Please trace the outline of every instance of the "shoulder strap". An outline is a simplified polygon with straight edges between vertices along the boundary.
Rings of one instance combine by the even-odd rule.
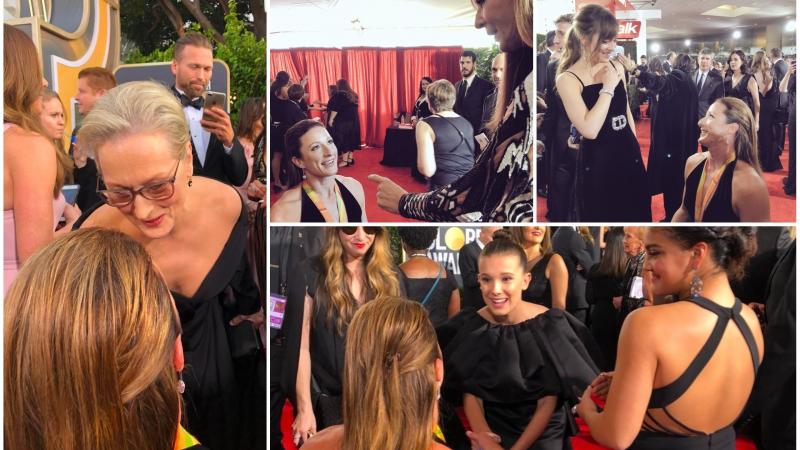
[[[582,88],[586,87],[585,86],[581,79],[575,73],[568,70],[566,71],[564,71],[564,73],[568,73],[572,75],[578,80],[581,85]]]
[[[433,284],[426,294],[420,302],[423,306],[427,303],[430,298],[430,297],[435,290],[441,278],[442,272],[442,267],[443,266],[439,265],[439,271],[435,280]]]
[[[447,123],[457,131],[461,138],[461,140],[458,144],[448,151],[448,153],[451,153],[457,149],[462,143],[463,142],[468,142],[465,136],[461,130],[454,124],[451,122],[445,117],[437,113],[432,115],[433,116],[441,118],[443,121]]]

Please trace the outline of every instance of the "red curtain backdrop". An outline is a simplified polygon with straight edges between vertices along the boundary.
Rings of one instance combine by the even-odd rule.
[[[401,109],[410,113],[419,94],[419,83],[422,77],[427,76],[434,80],[446,79],[454,83],[461,79],[459,61],[462,51],[461,47],[447,47],[443,48],[409,48],[400,50],[398,60],[400,69],[399,90]]]
[[[460,79],[459,60],[462,51],[462,47],[424,48],[402,48],[394,49],[357,47],[359,48],[329,49],[302,48],[287,50],[271,50],[270,55],[270,79],[274,78],[278,71],[286,70],[294,81],[308,74],[309,103],[318,100],[324,102],[328,101],[327,86],[342,78],[347,79],[359,98],[359,111],[362,141],[369,146],[382,147],[386,128],[391,125],[395,113],[405,111],[410,114],[418,94],[419,79],[423,76],[429,76],[435,80],[444,78],[454,82]]]

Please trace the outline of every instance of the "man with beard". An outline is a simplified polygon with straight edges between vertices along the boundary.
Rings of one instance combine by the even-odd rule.
[[[491,94],[494,89],[494,85],[490,82],[477,76],[475,69],[475,64],[477,56],[474,52],[467,50],[462,53],[460,61],[462,80],[458,81],[455,86],[457,95],[454,107],[454,111],[466,119],[470,122],[475,133],[481,129],[481,124],[484,101],[487,96]]]
[[[194,175],[204,176],[237,186],[243,184],[247,176],[248,167],[243,148],[235,136],[230,118],[226,112],[219,106],[204,109],[204,93],[212,75],[213,61],[212,46],[208,39],[200,33],[191,32],[186,34],[176,42],[171,69],[175,79],[175,84],[172,88],[173,92],[181,102],[189,127],[192,142]]]

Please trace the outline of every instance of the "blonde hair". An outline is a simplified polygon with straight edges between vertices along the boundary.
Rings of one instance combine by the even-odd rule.
[[[100,98],[82,123],[78,136],[81,145],[97,159],[97,149],[108,141],[133,134],[144,133],[159,133],[167,140],[174,152],[174,156],[179,159],[185,155],[186,145],[190,139],[189,129],[180,103],[168,89],[159,83],[148,81],[136,81],[122,84],[110,90]]]
[[[390,450],[428,450],[432,443],[432,431],[435,420],[434,408],[438,391],[434,362],[441,357],[435,332],[424,307],[419,303],[396,297],[376,299],[364,305],[354,316],[346,338],[347,342],[361,345],[347,345],[345,349],[342,404],[343,408],[344,438],[342,448],[353,450],[385,449]]]
[[[533,0],[514,0],[513,4],[517,32],[526,48],[507,54],[503,63],[504,74],[497,88],[497,95],[491,118],[485,128],[493,133],[497,130],[504,116],[511,99],[515,85],[524,79],[525,74],[518,80],[513,79],[521,64],[521,60],[524,56],[532,59],[533,45]]]
[[[429,105],[432,112],[437,113],[445,111],[452,111],[456,98],[456,93],[454,85],[449,81],[445,79],[441,79],[433,82],[428,85],[426,93]]]
[[[736,158],[749,164],[760,174],[761,170],[758,155],[758,139],[755,120],[749,107],[741,99],[730,97],[724,97],[715,101],[726,108],[725,113],[727,124],[735,123],[739,125],[735,136],[734,143],[734,149]]]
[[[37,134],[52,142],[46,135],[39,118],[32,110],[33,104],[43,96],[42,78],[43,78],[39,54],[32,40],[22,31],[10,25],[4,24],[4,122],[14,124],[29,132]],[[54,198],[58,196],[61,188],[72,171],[71,161],[53,147],[57,159],[55,183],[53,192]]]
[[[175,370],[172,366],[173,346],[180,333],[180,325],[171,301],[169,290],[143,247],[132,239],[116,231],[92,228],[75,231],[53,241],[34,254],[21,270],[6,295],[4,307],[4,443],[6,448],[75,450],[116,448],[164,450],[172,447],[178,426],[180,397],[177,391]]]
[[[751,66],[752,70],[752,73],[756,73],[760,72],[765,83],[772,79],[772,76],[769,65],[769,60],[768,60],[764,51],[759,51],[754,55]]]
[[[345,258],[345,252],[338,234],[338,228],[332,227],[326,229],[325,249],[322,253],[322,263],[323,267],[318,288],[327,293],[328,300],[324,307],[326,308],[328,325],[334,325],[339,334],[344,334],[358,307],[358,303],[350,291],[349,284],[351,277],[344,264]],[[374,241],[364,258],[365,271],[366,275],[363,286],[363,291],[366,299],[399,295],[400,291],[396,273],[392,269],[393,265],[387,230],[383,229],[374,236]]]

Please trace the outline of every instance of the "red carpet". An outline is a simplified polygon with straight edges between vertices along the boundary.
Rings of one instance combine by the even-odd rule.
[[[578,418],[580,430],[579,434],[572,439],[573,450],[602,450],[607,448],[596,443],[592,438],[586,425]],[[283,445],[285,450],[296,450],[291,438],[291,425],[293,421],[293,411],[290,403],[286,402],[282,413],[280,425],[283,436]],[[751,440],[738,436],[736,450],[755,450],[756,448]],[[462,414],[458,414],[461,416],[466,428],[466,421]]]
[[[780,159],[784,169],[779,171],[763,174],[769,190],[771,222],[796,222],[796,197],[786,195],[783,191],[782,179],[788,175],[788,130],[783,152]],[[644,162],[647,166],[650,143],[650,118],[642,118],[636,124],[637,134]],[[652,212],[653,222],[658,222],[665,218],[663,195],[652,196]],[[541,222],[547,222],[545,215],[547,211],[546,199],[537,196],[537,220]],[[642,106],[642,111],[646,110],[646,106]]]
[[[365,191],[366,213],[369,222],[417,222],[414,220],[405,218],[385,211],[378,207],[376,198],[377,192],[377,186],[366,178],[371,174],[378,174],[390,178],[409,192],[425,192],[427,187],[424,183],[419,182],[412,178],[410,167],[389,167],[379,164],[383,157],[383,148],[378,148],[365,147],[354,153],[355,165],[348,167],[340,167],[338,174],[354,178],[361,183]],[[270,204],[274,203],[281,195],[271,193]]]

